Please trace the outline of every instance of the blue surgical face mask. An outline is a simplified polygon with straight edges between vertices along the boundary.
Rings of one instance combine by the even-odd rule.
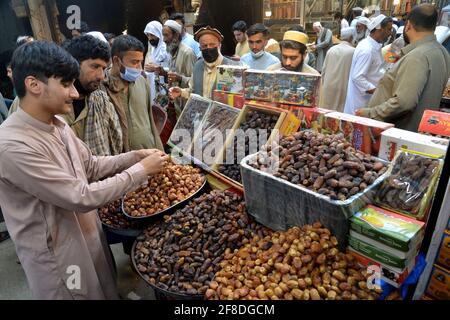
[[[125,69],[125,71],[124,72],[120,72],[120,75],[123,80],[130,82],[134,82],[138,79],[142,72],[142,70],[134,68],[128,67],[127,67],[122,64],[122,65]]]
[[[255,52],[251,51],[251,54],[254,59],[258,59],[262,57],[264,55],[265,51],[263,50],[262,50],[257,53],[253,53]]]

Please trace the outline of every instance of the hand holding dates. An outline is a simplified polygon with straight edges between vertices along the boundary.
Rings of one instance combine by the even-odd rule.
[[[160,151],[152,153],[145,158],[139,162],[144,168],[146,173],[149,175],[153,175],[159,173],[163,168],[167,160],[168,161],[169,160],[169,156],[164,153]]]

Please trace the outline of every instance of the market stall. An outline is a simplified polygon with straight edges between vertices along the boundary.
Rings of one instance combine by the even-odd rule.
[[[182,113],[169,140],[173,162],[159,174],[149,178],[148,184],[99,211],[103,224],[117,232],[128,230],[138,231],[131,256],[135,270],[160,299],[272,299],[333,300],[384,299],[386,295],[400,288],[402,298],[409,298],[406,289],[420,282],[422,290],[435,300],[446,296],[445,284],[437,289],[436,279],[429,282],[420,277],[425,265],[423,239],[436,222],[434,197],[441,183],[441,175],[450,135],[447,114],[427,111],[418,133],[397,129],[390,124],[317,108],[320,77],[298,73],[276,72],[258,72],[241,68],[222,67],[219,73],[215,101],[192,95]],[[444,240],[433,278],[448,282],[448,233]]]

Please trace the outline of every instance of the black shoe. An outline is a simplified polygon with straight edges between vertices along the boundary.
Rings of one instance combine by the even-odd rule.
[[[10,238],[10,236],[8,232],[6,231],[2,231],[4,232],[0,232],[0,243]]]

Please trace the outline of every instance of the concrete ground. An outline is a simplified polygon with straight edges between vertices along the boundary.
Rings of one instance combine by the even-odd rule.
[[[0,243],[0,300],[27,300],[32,299],[31,293],[28,287],[25,274],[21,266],[18,261],[13,242],[10,239]],[[155,299],[153,290],[135,273],[132,267],[130,257],[123,252],[122,243],[110,245],[116,262],[118,274],[118,288],[121,298],[133,300],[151,300]],[[0,231],[5,230],[4,223],[0,223]]]

